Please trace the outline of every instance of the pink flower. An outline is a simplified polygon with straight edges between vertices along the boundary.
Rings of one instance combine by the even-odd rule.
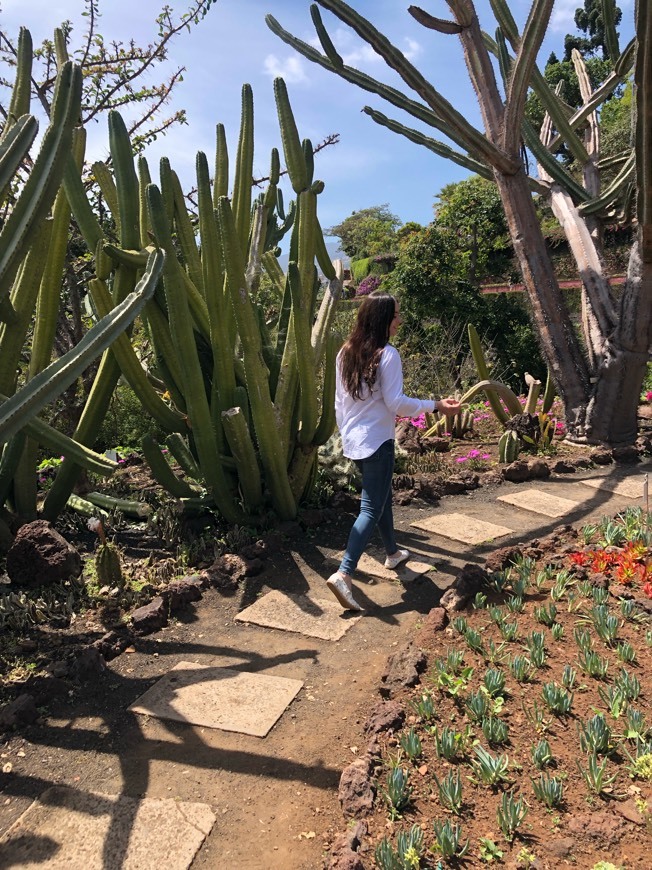
[[[455,458],[457,459],[455,460],[457,463],[461,463],[466,462],[468,457],[466,456],[460,456]]]
[[[648,402],[652,401],[652,391],[647,391],[645,395],[645,398]]]
[[[468,452],[467,457],[470,458],[475,458],[479,456],[480,456],[480,451],[476,449],[473,449]]]
[[[489,454],[482,454],[481,457],[481,459],[486,461],[491,459],[491,455]]]

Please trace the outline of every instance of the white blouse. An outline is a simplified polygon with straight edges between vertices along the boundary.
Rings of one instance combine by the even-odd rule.
[[[353,459],[363,459],[370,456],[387,440],[394,439],[396,416],[415,417],[424,412],[434,412],[435,401],[409,397],[403,394],[403,375],[400,355],[392,345],[386,344],[382,353],[375,382],[370,393],[365,383],[362,399],[353,399],[344,387],[341,375],[341,350],[336,363],[336,390],[335,401],[336,421],[342,437],[344,456]]]

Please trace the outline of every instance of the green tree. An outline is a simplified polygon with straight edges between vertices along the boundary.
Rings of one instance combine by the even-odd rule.
[[[585,36],[581,36],[569,34],[565,38],[564,44],[566,61],[571,60],[573,49],[577,49],[582,55],[591,55],[600,50],[605,61],[609,58],[609,52],[607,44],[607,29],[604,18],[604,0],[584,0],[584,6],[577,9],[575,13],[574,20],[577,27]],[[607,0],[612,8],[613,26],[618,26],[622,19],[622,10],[611,0]]]
[[[384,253],[390,253],[395,251],[397,247],[397,231],[401,225],[400,219],[389,211],[388,203],[382,205],[372,206],[353,213],[339,224],[325,230],[326,234],[340,239],[340,248],[348,256],[354,259],[364,258]]]
[[[374,25],[341,0],[318,0],[320,4],[364,39],[402,79],[411,93],[405,93],[343,63],[314,5],[311,12],[323,53],[284,30],[270,15],[266,20],[273,31],[310,60],[385,100],[447,137],[452,146],[368,107],[363,110],[376,122],[486,178],[496,182],[543,353],[564,404],[569,435],[578,442],[619,444],[633,442],[637,434],[637,408],[642,381],[646,372],[652,319],[652,88],[652,10],[649,3],[637,2],[635,16],[636,39],[621,51],[615,25],[613,0],[603,0],[604,39],[614,69],[598,89],[593,89],[580,54],[573,52],[583,104],[575,113],[550,87],[535,62],[550,21],[554,0],[534,0],[522,34],[505,2],[491,3],[499,27],[481,28],[473,0],[447,0],[453,18],[445,22],[412,5],[408,12],[429,31],[458,36],[485,128],[477,129]],[[636,104],[635,148],[618,157],[620,173],[610,188],[600,188],[599,108],[634,69]],[[573,326],[540,225],[533,192],[549,204],[564,231],[582,281],[582,340]],[[619,213],[630,220],[634,208],[638,228],[631,250],[628,278],[619,301],[615,298],[606,276],[602,254],[603,226]],[[548,114],[539,134],[525,116],[528,89],[534,88]],[[556,155],[564,144],[582,171],[572,176]],[[526,163],[523,142],[530,152]]]
[[[456,239],[456,256],[460,276],[471,284],[486,280],[489,275],[499,276],[509,272],[513,253],[503,209],[497,189],[493,183],[478,176],[473,176],[466,180],[444,186],[438,197],[438,202],[435,206],[435,222],[441,228],[446,228]]]
[[[401,250],[388,284],[400,294],[406,336],[429,334],[435,329],[448,338],[448,345],[456,358],[449,360],[449,370],[459,386],[460,368],[468,350],[466,324],[471,321],[492,351],[494,373],[517,390],[523,389],[523,375],[526,370],[537,377],[545,376],[545,365],[542,361],[523,295],[507,293],[484,295],[479,285],[468,280],[469,266],[469,244],[466,234],[460,235],[457,227],[446,224],[439,212],[436,221],[411,236]],[[500,213],[499,227],[505,221]],[[450,193],[455,184],[445,189]],[[484,259],[485,267],[492,260]]]

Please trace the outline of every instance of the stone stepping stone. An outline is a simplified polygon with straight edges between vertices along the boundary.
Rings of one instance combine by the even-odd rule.
[[[284,593],[278,590],[271,591],[243,610],[236,617],[236,621],[298,633],[310,637],[333,641],[341,639],[352,625],[360,616],[359,612],[343,611],[341,606],[324,584],[324,589],[331,598],[316,597],[315,593],[299,594]]]
[[[580,484],[599,490],[605,490],[627,498],[643,498],[644,475],[635,475],[618,481],[608,478],[602,477],[580,480]]]
[[[208,666],[182,661],[156,683],[130,707],[130,711],[158,718],[260,737],[264,738],[302,687],[303,681],[256,673],[242,672],[227,668]]]
[[[435,569],[434,563],[421,561],[414,557],[401,564],[394,570],[389,569],[384,566],[384,556],[382,561],[366,553],[363,553],[357,567],[357,572],[382,580],[393,581],[410,582]],[[335,558],[338,568],[344,552],[338,554]]]
[[[125,870],[152,870],[159,867],[168,870],[187,870],[213,826],[216,817],[208,804],[183,802],[172,799],[138,799],[122,795],[105,795],[56,785],[46,791],[21,815],[0,840],[1,866],[6,867],[19,867],[27,870],[102,870],[106,868],[121,868]]]
[[[469,544],[479,544],[514,533],[512,529],[480,520],[474,517],[458,513],[449,513],[441,515],[435,515],[414,521],[411,525],[417,528],[457,541]]]
[[[529,489],[525,491],[497,497],[497,501],[501,501],[532,512],[553,518],[560,517],[576,509],[581,503],[550,494],[542,490],[536,489]]]

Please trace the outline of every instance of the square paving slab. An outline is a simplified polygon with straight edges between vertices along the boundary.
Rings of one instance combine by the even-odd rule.
[[[171,799],[137,799],[121,795],[103,795],[55,785],[44,792],[16,821],[0,840],[0,866],[21,868],[27,870],[105,870],[111,868],[126,870],[187,870],[216,820],[211,808],[207,804],[182,802]]]
[[[480,520],[476,518],[457,513],[438,514],[413,522],[412,526],[431,532],[456,541],[471,544],[480,544],[512,533],[512,529]]]
[[[577,502],[550,494],[544,491],[536,489],[530,489],[525,491],[497,497],[497,501],[501,501],[532,512],[550,517],[560,517],[576,509],[581,502]]]
[[[435,569],[434,563],[422,561],[415,557],[411,558],[399,565],[397,569],[392,570],[385,567],[382,561],[364,552],[358,562],[357,572],[382,580],[409,582]],[[343,556],[343,552],[334,557],[338,566]]]
[[[237,615],[236,621],[289,631],[326,640],[339,640],[360,616],[351,611],[344,611],[335,598],[321,598],[312,593],[298,595],[272,590]],[[324,594],[332,595],[324,584]]]
[[[643,494],[644,474],[632,476],[621,480],[615,480],[603,477],[587,479],[580,481],[583,485],[596,489],[609,491],[621,496],[629,498],[642,498]]]
[[[134,703],[128,710],[158,718],[263,737],[267,734],[302,687],[303,681],[262,674],[236,671],[231,669],[180,662]]]

